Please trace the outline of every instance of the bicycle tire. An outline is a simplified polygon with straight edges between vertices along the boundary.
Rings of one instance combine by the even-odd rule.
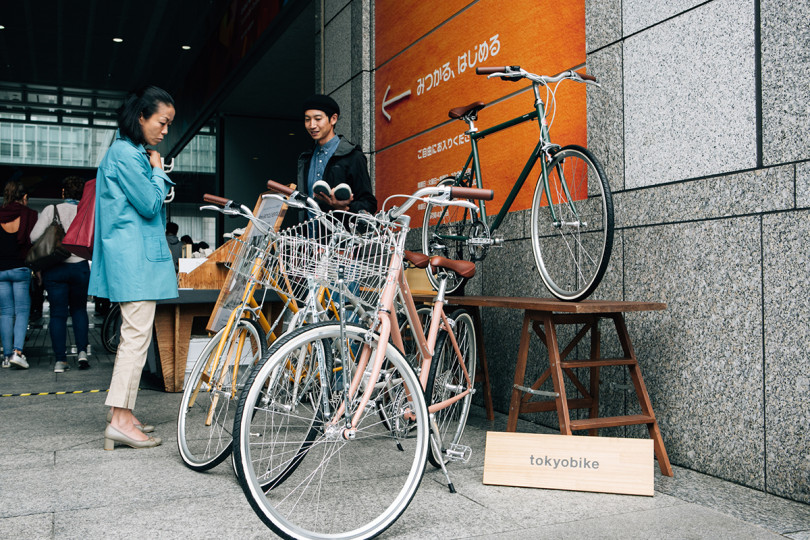
[[[557,298],[564,301],[580,301],[588,297],[598,286],[607,268],[612,250],[614,230],[614,219],[612,197],[607,178],[600,164],[587,149],[571,144],[555,153],[548,167],[550,189],[552,193],[550,200],[557,214],[557,221],[552,220],[548,201],[542,180],[538,181],[532,204],[531,219],[531,240],[536,266],[546,287]],[[561,187],[560,176],[566,179],[570,201]],[[571,207],[576,207],[578,219]]]
[[[225,328],[216,333],[208,342],[198,357],[185,383],[178,415],[177,431],[178,449],[185,465],[196,471],[208,470],[220,464],[231,452],[233,418],[239,393],[253,366],[263,356],[267,349],[266,338],[263,330],[257,322],[251,319],[239,318],[227,336]],[[232,376],[233,362],[239,337],[245,337],[239,359],[236,388],[232,388]],[[210,373],[211,363],[215,358],[217,347],[223,339],[227,340],[224,346],[222,355],[214,373]],[[206,381],[219,380],[226,369],[222,387],[218,390],[209,391],[212,386]],[[212,407],[214,411],[211,418],[207,419]]]
[[[355,438],[347,439],[340,434],[344,418],[336,419],[336,424],[327,423],[328,411],[321,399],[305,413],[292,418],[294,412],[276,403],[262,402],[265,390],[280,366],[292,355],[320,347],[331,349],[340,341],[340,322],[323,322],[305,326],[279,339],[261,366],[254,370],[239,401],[234,437],[239,482],[254,511],[275,533],[285,538],[368,538],[378,535],[392,525],[407,507],[419,487],[426,463],[429,434],[427,409],[418,379],[400,352],[391,343],[386,343],[384,368],[374,382],[364,378],[362,388],[374,383],[374,397],[363,411]],[[282,483],[268,490],[263,489],[265,468],[260,457],[275,453],[284,456],[289,463],[296,456],[301,457]],[[380,346],[379,336],[358,325],[345,324],[346,347],[371,347],[372,353]],[[379,407],[384,407],[392,425],[408,424],[398,433],[393,431],[377,416]],[[333,389],[330,405],[342,402],[343,388],[330,380],[325,386]],[[280,434],[277,426],[301,424],[297,430],[284,428],[284,439],[264,436],[268,428]],[[302,443],[314,430],[315,437],[307,447],[304,460],[300,450]],[[413,421],[404,417],[406,411],[413,411]]]
[[[422,234],[422,251],[429,256],[439,255],[449,259],[462,260],[471,260],[471,254],[468,247],[468,235],[473,225],[474,219],[470,210],[466,208],[457,206],[437,206],[427,203],[423,219]],[[450,272],[451,276],[447,281],[446,290],[447,295],[453,292],[466,283],[467,279]],[[456,186],[471,187],[472,182],[467,182],[452,177],[448,177],[439,182],[438,186]],[[432,273],[429,266],[426,271],[429,281],[438,290],[439,280]],[[468,200],[474,204],[478,201]]]
[[[428,378],[426,395],[431,405],[447,400],[466,389],[464,375],[447,332],[443,330],[438,336]],[[459,443],[463,434],[472,401],[472,392],[454,403],[434,413],[434,419],[438,427],[440,439],[438,445],[443,453],[448,447]],[[455,310],[448,318],[454,321],[453,333],[459,346],[470,380],[474,383],[477,364],[477,346],[475,329],[472,317],[467,310]],[[435,450],[431,444],[428,460],[436,469],[449,460],[435,454]]]
[[[104,319],[102,325],[102,344],[107,352],[111,354],[116,354],[120,339],[121,317],[121,311],[120,304],[116,303],[111,306]]]

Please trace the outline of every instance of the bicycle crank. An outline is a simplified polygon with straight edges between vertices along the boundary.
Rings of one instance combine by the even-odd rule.
[[[491,235],[488,226],[481,221],[477,220],[471,224],[469,232],[469,237],[467,241],[467,246],[471,261],[478,261],[482,260],[486,257],[489,247],[502,247],[503,243],[503,239],[502,235]]]

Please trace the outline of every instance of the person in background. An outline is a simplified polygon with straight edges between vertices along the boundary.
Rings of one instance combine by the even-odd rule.
[[[209,254],[208,251],[211,247],[204,241],[200,241],[200,242],[192,244],[192,253],[198,254],[200,256],[206,256]]]
[[[366,211],[374,215],[377,209],[377,202],[372,190],[366,159],[361,149],[341,135],[337,135],[335,129],[340,113],[340,108],[333,98],[317,93],[304,101],[303,108],[305,127],[316,144],[313,150],[302,153],[298,159],[298,189],[316,200],[323,211],[338,210],[354,212]],[[332,189],[344,183],[351,189],[351,197],[347,199],[339,199],[332,193],[314,192],[313,187],[317,181],[324,181]]]
[[[179,230],[178,224],[169,221],[166,226],[166,238],[173,260],[176,273],[179,269],[179,258],[181,257],[182,245],[183,245],[176,235]]]
[[[27,207],[28,196],[23,185],[13,180],[5,184],[3,205],[0,209],[0,332],[3,348],[2,368],[29,369],[23,349],[30,312],[30,293],[31,271],[25,264],[25,257],[31,245],[30,235],[37,221],[37,212]]]
[[[29,319],[30,322],[36,321],[42,318],[45,293],[40,276],[35,273],[32,277],[30,287],[31,306],[30,310]]]
[[[182,242],[181,249],[181,256],[186,258],[191,257],[193,246],[193,242],[192,238],[188,235],[184,235],[180,238],[181,244]]]
[[[120,304],[122,322],[120,340],[106,404],[111,407],[107,417],[109,422],[104,433],[104,450],[113,450],[116,442],[135,448],[150,448],[161,444],[161,438],[147,435],[155,427],[141,423],[133,413],[141,375],[151,340],[157,300],[178,297],[177,278],[166,238],[165,199],[173,183],[163,170],[159,152],[144,147],[158,145],[167,134],[175,115],[174,101],[168,92],[150,85],[128,96],[118,111],[118,130],[114,140],[101,162],[97,171],[94,243],[89,292]]]
[[[80,370],[90,369],[87,354],[89,321],[87,310],[87,302],[90,267],[87,260],[72,254],[67,260],[41,272],[42,282],[47,293],[50,310],[49,328],[52,347],[55,359],[54,373],[62,373],[70,369],[66,356],[67,324],[68,315],[71,316],[75,341],[78,353],[77,364]],[[40,238],[52,221],[55,207],[63,227],[67,231],[76,216],[78,204],[82,196],[85,180],[75,176],[64,178],[62,192],[63,202],[55,206],[51,205],[44,208],[31,234],[32,243]]]

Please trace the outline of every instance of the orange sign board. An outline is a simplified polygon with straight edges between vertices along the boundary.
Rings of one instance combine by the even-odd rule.
[[[447,0],[435,1],[413,0],[375,0],[375,52],[377,67],[385,62],[421,37],[425,35],[472,2],[472,0]]]
[[[376,156],[376,197],[381,202],[392,194],[411,193],[421,187],[435,185],[444,178],[460,172],[471,151],[469,136],[464,133],[468,126],[463,121],[453,121],[378,152]],[[495,191],[495,199],[487,204],[487,213],[492,216],[499,211],[520,174],[539,138],[539,127],[536,119],[488,136],[478,142],[483,186]],[[585,127],[586,107],[584,84],[564,81],[556,88],[556,113],[550,127],[551,140],[561,145],[572,144],[586,145],[586,131]],[[479,119],[476,125],[480,131],[533,111],[533,95],[530,89],[489,106],[479,112]],[[512,211],[530,208],[535,186],[540,173],[540,165],[537,164],[511,206]],[[414,211],[412,226],[421,223],[422,213]]]
[[[375,146],[378,151],[447,121],[449,109],[478,101],[490,102],[514,92],[520,88],[512,84],[475,75],[476,66],[520,65],[528,71],[549,76],[585,63],[584,1],[554,3],[531,0],[480,0],[459,12],[409,48],[406,43],[394,48],[403,51],[375,71]],[[385,5],[394,2],[383,2],[377,9],[377,36],[386,35],[398,26],[415,25],[422,29],[420,10],[399,8],[394,12],[381,11]],[[434,6],[445,2],[397,2],[408,6],[419,4]],[[399,33],[400,38],[405,39],[405,34]]]

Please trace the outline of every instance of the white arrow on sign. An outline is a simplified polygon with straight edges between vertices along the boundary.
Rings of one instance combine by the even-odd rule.
[[[398,95],[391,98],[392,99],[387,99],[391,87],[389,85],[386,90],[383,99],[381,107],[382,114],[385,116],[388,121],[391,121],[391,115],[386,111],[386,107],[394,103],[411,95],[411,91],[410,89]]]

